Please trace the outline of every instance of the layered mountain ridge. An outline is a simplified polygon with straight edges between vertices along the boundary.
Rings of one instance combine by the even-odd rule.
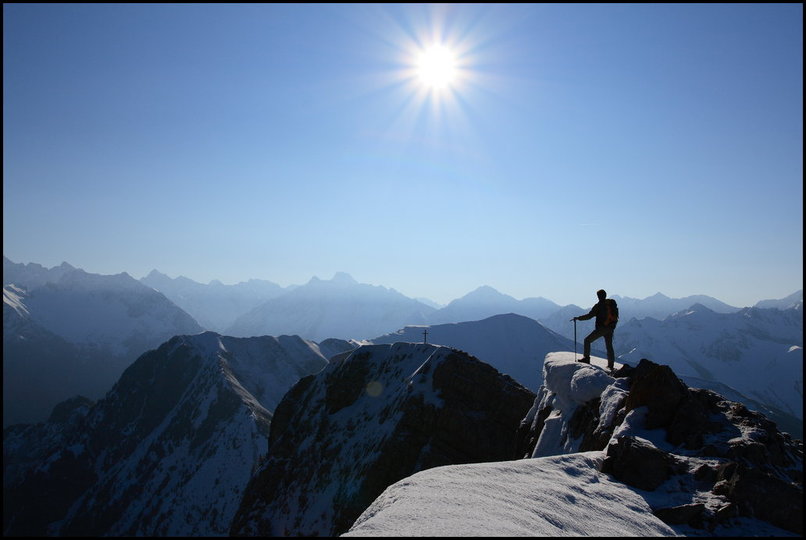
[[[178,336],[142,356],[128,368],[106,396],[92,406],[80,399],[45,424],[14,426],[4,431],[4,533],[13,535],[216,536],[226,534],[244,488],[266,446],[272,412],[286,391],[302,377],[321,370],[327,363],[316,344],[294,337],[231,338],[209,332],[191,336]]]
[[[112,276],[90,274],[65,264],[49,271],[37,268],[29,275],[30,266],[16,265],[4,259],[4,279],[16,279],[20,284],[4,284],[4,323],[3,342],[4,426],[19,422],[41,421],[58,402],[80,393],[95,400],[108,391],[126,367],[141,354],[175,335],[201,332],[202,328],[187,314],[158,292],[147,287],[124,273]]]
[[[581,343],[540,345],[544,331],[534,324],[519,324],[523,336],[503,325],[497,331],[479,331],[477,336],[462,336],[436,337],[456,323],[468,331],[473,322],[509,315],[536,319],[558,306],[542,298],[516,300],[485,285],[439,310],[407,298],[392,289],[361,284],[345,273],[338,273],[330,280],[312,278],[306,285],[284,288],[258,279],[228,287],[214,281],[206,286],[181,277],[173,279],[154,271],[140,282],[152,284],[142,288],[126,273],[110,276],[91,275],[66,263],[49,270],[35,264],[16,264],[4,258],[4,281],[13,279],[25,285],[10,285],[3,302],[11,309],[4,317],[4,423],[42,421],[57,402],[78,393],[97,400],[136,357],[174,335],[200,332],[202,327],[185,325],[188,316],[166,297],[193,307],[193,315],[209,317],[216,312],[218,327],[247,304],[262,315],[250,319],[254,325],[242,335],[299,335],[305,339],[319,338],[320,346],[333,336],[349,339],[422,341],[417,332],[429,332],[431,341],[463,349],[509,373],[534,391],[540,383],[540,369],[529,371],[549,350],[581,350]],[[664,358],[683,377],[710,381],[708,388],[726,383],[766,410],[783,420],[784,416],[802,417],[802,290],[779,301],[762,301],[763,308],[728,309],[721,302],[702,296],[673,299],[659,293],[642,301],[619,297],[622,317],[615,338],[616,354],[629,363],[640,357]],[[591,320],[574,325],[570,319],[588,309],[565,305],[537,322],[565,339],[576,337],[579,343],[592,328]],[[670,313],[663,321],[640,315],[653,312]],[[668,311],[693,300],[700,302],[675,313]],[[798,422],[784,422],[794,433],[803,433]],[[444,325],[433,322],[445,317],[459,319]],[[155,287],[166,291],[162,297]]]
[[[287,292],[287,289],[269,281],[255,279],[233,285],[225,285],[220,282],[213,281],[205,285],[181,276],[172,279],[158,271],[154,270],[139,281],[162,293],[178,306],[193,316],[204,329],[222,333],[231,325],[236,318],[269,300]]]
[[[225,332],[230,335],[239,336],[290,334],[300,335],[315,341],[332,338],[364,340],[397,329],[407,324],[424,324],[434,308],[409,298],[394,290],[383,287],[357,283],[348,274],[338,273],[329,281],[312,278],[307,284],[266,302],[237,318]]]

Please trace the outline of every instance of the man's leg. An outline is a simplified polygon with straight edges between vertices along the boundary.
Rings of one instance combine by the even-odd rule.
[[[583,346],[583,358],[590,362],[590,355],[591,343],[597,339],[603,336],[602,329],[595,329],[584,339]]]
[[[614,369],[614,365],[615,355],[613,345],[613,337],[614,329],[606,329],[607,331],[603,333],[605,341],[607,354],[608,364],[609,369]]]

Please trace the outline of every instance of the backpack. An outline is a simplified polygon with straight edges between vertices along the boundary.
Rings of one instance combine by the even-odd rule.
[[[604,326],[614,326],[618,321],[619,316],[617,302],[613,299],[606,299],[605,301],[606,315],[604,321]]]

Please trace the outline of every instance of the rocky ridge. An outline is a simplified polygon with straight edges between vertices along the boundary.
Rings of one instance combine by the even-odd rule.
[[[288,389],[302,377],[321,370],[327,363],[316,345],[295,336],[232,338],[209,332],[192,336],[178,336],[135,360],[108,394],[95,404],[81,397],[58,405],[46,423],[13,426],[4,431],[4,534],[14,536],[225,536],[245,488],[266,446],[272,411]]]
[[[420,470],[451,464],[512,459],[517,427],[535,395],[509,377],[464,352],[450,348],[423,344],[398,343],[386,345],[367,345],[331,361],[330,365],[318,374],[304,378],[291,389],[276,409],[269,440],[267,461],[249,484],[230,533],[237,536],[263,535],[278,536],[338,535],[346,531],[360,514],[387,486]]]
[[[603,450],[606,454],[601,470],[643,493],[657,516],[667,523],[707,531],[732,518],[743,517],[755,518],[796,534],[802,534],[803,500],[803,441],[793,439],[764,416],[708,390],[688,388],[669,367],[643,359],[636,367],[624,366],[611,377],[602,372],[597,376],[599,384],[586,384],[588,396],[580,395],[581,389],[551,387],[552,380],[572,386],[576,375],[599,368],[574,363],[565,356],[549,355],[544,363],[544,376],[548,382],[538,394],[534,404],[520,426],[518,453],[521,457],[537,457],[556,454]],[[672,506],[668,496],[654,496],[674,492]]]

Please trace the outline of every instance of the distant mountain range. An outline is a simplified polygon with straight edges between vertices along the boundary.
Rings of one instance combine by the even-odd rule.
[[[803,299],[803,291],[800,290],[782,299],[771,299],[759,301],[754,307],[765,309],[777,309],[782,310],[796,308],[800,305],[802,305]]]
[[[409,298],[392,289],[359,283],[346,273],[337,273],[330,281],[313,277],[306,285],[283,288],[271,282],[255,280],[228,286],[215,282],[204,285],[182,277],[172,279],[154,270],[141,281],[162,292],[199,321],[208,321],[216,317],[215,326],[208,329],[238,336],[257,335],[296,334],[315,341],[331,337],[346,339],[367,339],[398,330],[406,325],[455,323],[479,320],[500,314],[513,313],[536,320],[546,327],[567,338],[573,338],[572,316],[589,312],[591,306],[560,305],[541,297],[518,300],[487,286],[482,286],[440,308],[434,307],[433,303]],[[649,317],[661,319],[698,303],[718,313],[738,312],[741,308],[730,306],[714,298],[698,295],[675,299],[659,293],[644,299],[614,296],[619,303],[621,322]],[[784,299],[760,301],[758,306],[784,309],[803,299],[801,290]],[[591,331],[580,321],[578,334]],[[238,316],[232,317],[241,308],[246,308]]]
[[[71,343],[96,347],[116,356],[127,356],[133,360],[148,348],[156,346],[174,335],[200,332],[204,330],[195,320],[163,295],[125,273],[114,275],[92,274],[65,264],[45,272],[39,265],[15,264],[4,257],[4,286],[14,285],[31,320]]]
[[[15,264],[4,257],[4,316],[3,349],[4,426],[17,422],[42,420],[57,403],[79,393],[95,400],[108,391],[126,367],[143,352],[159,345],[174,335],[198,333],[204,330],[196,321],[161,294],[124,273],[111,276],[90,274],[65,264],[48,271],[39,266]]]
[[[733,313],[717,313],[699,303],[660,321],[654,319],[632,320],[618,327],[614,344],[619,360],[634,364],[642,358],[661,358],[682,376],[692,376],[707,380],[721,382],[750,397],[802,419],[803,415],[803,308],[801,300],[795,307],[786,310],[755,308],[745,308]]]
[[[480,320],[497,314],[514,313],[536,320],[540,320],[559,310],[560,306],[551,301],[541,297],[518,300],[508,295],[501,293],[489,286],[481,286],[468,294],[451,302],[446,306],[434,312],[429,318],[429,324],[452,323],[456,322]]]
[[[399,328],[406,324],[423,324],[435,309],[391,289],[358,283],[347,274],[339,273],[330,281],[313,278],[305,285],[263,303],[236,319],[225,333],[229,335],[240,336],[294,334],[316,341],[328,338],[365,339]]]
[[[718,313],[728,313],[737,312],[739,308],[728,305],[714,298],[703,295],[694,295],[676,299],[667,297],[659,292],[654,295],[643,299],[616,296],[612,297],[617,300],[622,320],[628,320],[634,318],[642,319],[648,317],[662,319],[669,315],[696,304],[701,304]]]
[[[76,270],[76,268],[65,262],[58,266],[49,269],[37,263],[27,263],[29,264],[15,263],[4,256],[3,261],[3,285],[13,284],[20,288],[30,290],[49,283],[56,283],[67,273]]]
[[[205,285],[181,276],[173,279],[153,269],[153,271],[139,281],[162,293],[178,306],[194,317],[205,329],[217,332],[224,332],[240,316],[250,311],[263,303],[287,292],[293,288],[284,288],[270,281],[254,279],[233,285],[225,285],[218,281],[213,281]]]

